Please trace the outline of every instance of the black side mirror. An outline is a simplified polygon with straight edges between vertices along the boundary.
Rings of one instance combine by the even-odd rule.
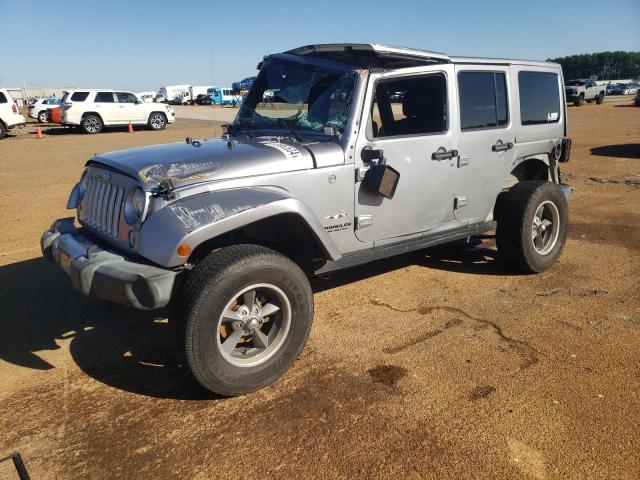
[[[379,194],[389,199],[393,198],[398,184],[400,175],[398,171],[391,167],[385,164],[375,164],[370,166],[365,175],[364,183],[367,189],[371,191]]]

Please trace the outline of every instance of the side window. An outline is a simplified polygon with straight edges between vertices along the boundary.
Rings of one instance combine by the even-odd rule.
[[[71,101],[82,102],[86,100],[88,96],[89,92],[74,92],[71,96]]]
[[[126,92],[117,92],[116,95],[119,103],[136,103],[136,98],[132,93]]]
[[[7,98],[4,93],[0,92],[0,103],[6,103],[8,102]]]
[[[497,72],[459,72],[458,81],[460,104],[461,127],[463,131],[468,130],[491,128],[498,128],[504,126],[508,123],[508,106],[505,74]]]
[[[521,121],[522,125],[534,125],[552,123],[558,122],[560,118],[560,96],[558,84],[558,76],[554,73],[521,71],[518,75]]]
[[[102,103],[115,103],[114,101],[114,97],[112,92],[98,92],[95,98],[95,102]]]
[[[371,131],[374,138],[398,136],[432,134],[446,132],[447,128],[446,80],[443,74],[432,74],[423,76],[379,81],[376,85],[374,99],[371,112]]]

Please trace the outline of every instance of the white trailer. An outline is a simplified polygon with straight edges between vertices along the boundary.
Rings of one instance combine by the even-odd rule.
[[[172,101],[183,92],[188,92],[190,85],[169,85],[171,86],[160,87],[156,101],[161,102],[168,103]]]
[[[176,104],[189,104],[193,105],[199,94],[200,95],[206,95],[210,86],[193,86],[189,86],[189,87],[186,91],[178,93],[172,100],[171,98],[171,103]]]
[[[156,92],[154,91],[146,91],[142,92],[139,92],[135,94],[140,100],[146,103],[149,103],[153,102],[156,96]]]

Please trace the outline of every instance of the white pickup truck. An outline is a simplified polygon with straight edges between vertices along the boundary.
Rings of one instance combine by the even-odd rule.
[[[598,104],[602,104],[606,93],[606,85],[597,85],[596,81],[589,79],[577,79],[565,82],[565,86],[566,100],[568,103],[573,102],[575,106],[581,106],[585,101],[590,102],[594,101]]]

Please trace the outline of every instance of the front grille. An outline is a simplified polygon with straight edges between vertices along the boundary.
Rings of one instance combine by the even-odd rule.
[[[83,203],[83,208],[84,212],[83,219],[88,226],[103,234],[118,238],[120,217],[125,195],[125,187],[112,184],[110,180],[105,180],[101,178],[88,176],[87,181],[87,188]]]

